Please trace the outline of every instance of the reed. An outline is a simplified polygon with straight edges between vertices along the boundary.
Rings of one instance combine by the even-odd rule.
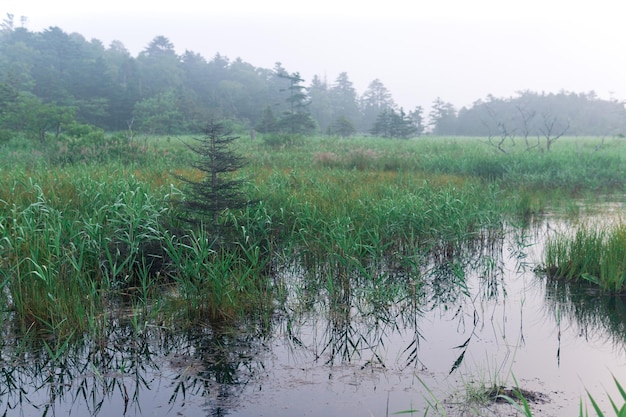
[[[285,283],[270,279],[276,270],[296,262],[309,271],[344,271],[339,274],[323,274],[324,284],[313,286],[338,295],[359,280],[377,282],[393,270],[418,276],[423,264],[433,259],[454,264],[454,257],[467,247],[496,238],[505,220],[540,212],[549,200],[543,191],[560,187],[568,192],[624,189],[617,173],[624,169],[618,142],[606,141],[606,149],[586,148],[577,140],[559,141],[552,153],[539,155],[522,150],[500,155],[479,139],[423,138],[412,141],[393,141],[370,138],[337,139],[311,138],[283,148],[268,148],[259,142],[239,141],[237,150],[249,158],[250,165],[237,175],[253,178],[245,190],[251,200],[262,200],[257,206],[221,213],[221,221],[233,231],[220,243],[200,231],[183,228],[171,200],[182,197],[177,177],[198,175],[186,163],[184,146],[177,140],[147,138],[133,151],[142,153],[141,158],[117,160],[109,148],[105,158],[97,157],[72,163],[51,163],[28,146],[16,142],[0,151],[0,268],[1,304],[15,313],[22,329],[39,328],[62,334],[89,332],[103,324],[102,315],[121,299],[148,313],[147,320],[178,312],[189,319],[206,315],[228,319],[266,309],[272,296],[284,297]],[[601,272],[614,278],[621,245],[616,237],[603,256],[611,260]],[[588,278],[603,274],[586,271]]]
[[[569,280],[585,281],[598,286],[603,290],[615,293],[621,293],[626,291],[626,225],[621,224],[614,226],[581,226],[572,237],[562,234],[556,236],[549,240],[546,246],[544,261],[545,269],[549,276]]]

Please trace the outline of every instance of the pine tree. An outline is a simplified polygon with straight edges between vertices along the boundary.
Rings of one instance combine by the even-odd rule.
[[[196,140],[198,145],[187,144],[190,150],[199,156],[198,160],[192,163],[193,167],[206,175],[200,182],[185,178],[181,178],[188,186],[189,198],[181,202],[183,209],[189,214],[181,219],[194,224],[202,224],[219,235],[219,216],[224,210],[242,208],[250,204],[241,188],[246,180],[226,178],[227,174],[232,173],[245,166],[245,159],[230,150],[230,144],[239,137],[231,136],[231,131],[222,123],[210,122],[204,130],[205,136]]]

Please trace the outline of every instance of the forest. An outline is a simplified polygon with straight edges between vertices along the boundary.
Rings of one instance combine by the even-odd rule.
[[[278,61],[272,69],[256,67],[240,58],[232,60],[218,53],[209,59],[189,50],[179,55],[167,36],[158,35],[136,56],[132,56],[121,41],[114,41],[106,47],[99,39],[88,40],[79,33],[67,33],[58,27],[50,27],[38,33],[17,26],[9,13],[0,26],[0,142],[17,134],[45,141],[47,135],[70,131],[86,124],[110,132],[130,129],[146,134],[198,133],[208,120],[228,119],[247,129],[262,133],[315,134],[345,137],[358,133],[391,138],[408,138],[427,134],[457,136],[487,136],[497,145],[505,140],[540,138],[552,139],[561,135],[614,136],[626,133],[626,109],[621,101],[601,99],[594,92],[578,93],[563,91],[556,93],[521,91],[515,97],[497,98],[490,95],[460,109],[440,98],[435,99],[427,115],[421,106],[406,110],[396,105],[391,93],[380,79],[373,80],[361,95],[345,71],[331,82],[316,74],[311,81],[304,80],[297,70],[284,68]]]

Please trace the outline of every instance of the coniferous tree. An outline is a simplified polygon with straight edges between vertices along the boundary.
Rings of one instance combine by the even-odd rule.
[[[267,105],[265,108],[261,119],[256,126],[256,130],[261,133],[272,133],[276,132],[277,128],[277,120],[272,110],[271,106]]]
[[[285,89],[289,96],[285,99],[290,109],[283,113],[279,121],[279,127],[284,131],[292,135],[297,135],[310,133],[316,128],[316,124],[310,114],[308,107],[310,103],[306,90],[302,84],[303,80],[298,72],[290,74],[285,71],[279,71],[277,76],[288,81],[290,85]]]
[[[379,79],[374,79],[369,85],[367,89],[363,94],[361,98],[361,105],[363,120],[361,127],[362,130],[371,129],[379,115],[384,111],[393,109],[396,107],[390,92]]]
[[[232,135],[230,130],[223,123],[215,122],[210,122],[204,130],[205,136],[196,140],[197,144],[186,144],[200,158],[191,165],[205,175],[202,180],[197,181],[186,178],[180,178],[188,185],[189,197],[181,203],[183,209],[188,215],[181,219],[193,224],[201,224],[208,228],[217,235],[223,234],[219,229],[219,216],[225,210],[243,208],[250,203],[241,189],[246,180],[230,178],[226,176],[245,166],[245,159],[230,150],[231,143],[239,138]]]
[[[335,120],[339,117],[344,117],[354,125],[361,120],[361,113],[360,113],[357,93],[346,72],[341,72],[335,81],[335,82],[329,92],[330,94],[332,110]]]
[[[378,115],[373,127],[370,131],[371,134],[381,136],[385,138],[401,138],[405,139],[417,134],[417,127],[411,115],[407,115],[401,107],[397,113],[394,109],[385,110]]]

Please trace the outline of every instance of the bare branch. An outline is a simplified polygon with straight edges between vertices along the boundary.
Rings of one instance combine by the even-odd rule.
[[[570,127],[569,120],[567,122],[565,126],[560,126],[557,124],[558,120],[555,116],[543,113],[542,115],[543,119],[543,126],[540,130],[546,140],[546,151],[550,151],[551,147],[555,141],[564,135]],[[562,127],[559,129],[557,128]]]

